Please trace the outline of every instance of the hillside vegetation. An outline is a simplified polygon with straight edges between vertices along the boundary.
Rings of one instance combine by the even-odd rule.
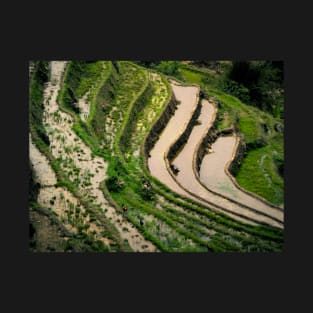
[[[199,84],[207,97],[213,97],[218,105],[218,129],[225,129],[234,124],[242,135],[246,145],[246,155],[236,175],[237,181],[242,187],[263,197],[274,204],[283,204],[283,120],[277,116],[277,109],[268,105],[261,110],[252,93],[249,97],[250,105],[226,91],[223,85],[232,65],[228,63],[221,63],[218,70],[212,65],[207,67],[202,65],[172,61],[155,62],[105,61],[69,61],[66,65],[57,99],[60,112],[68,114],[73,120],[72,130],[91,152],[93,158],[100,157],[107,165],[106,176],[99,184],[102,195],[111,207],[159,251],[170,252],[224,252],[281,251],[283,246],[283,230],[266,225],[253,225],[235,220],[225,214],[208,209],[193,201],[178,195],[151,175],[147,167],[144,152],[144,143],[153,125],[161,115],[172,98],[172,91],[168,79],[174,77],[183,82]],[[108,238],[108,244],[104,244],[96,233],[89,231],[90,225],[82,224],[77,234],[64,233],[61,219],[53,213],[53,209],[42,208],[37,202],[37,194],[33,192],[30,200],[32,233],[31,247],[33,251],[134,251],[128,241],[123,241],[114,219],[109,218],[106,211],[100,208],[92,198],[89,189],[90,179],[101,167],[89,172],[82,184],[78,169],[71,160],[53,157],[48,135],[43,122],[45,84],[49,79],[49,71],[51,64],[39,61],[34,64],[30,86],[30,131],[34,142],[42,154],[46,156],[57,177],[57,185],[70,191],[76,198],[98,227],[103,227],[104,237]],[[89,113],[87,119],[83,121],[78,103],[84,96],[89,106]],[[46,227],[45,232],[35,221],[39,215]],[[60,139],[60,150],[69,149]],[[34,228],[37,234],[48,233],[45,237],[34,236]],[[31,174],[30,189],[33,190],[35,185]],[[124,226],[122,233],[127,234],[131,230]],[[47,249],[47,241],[52,243]]]

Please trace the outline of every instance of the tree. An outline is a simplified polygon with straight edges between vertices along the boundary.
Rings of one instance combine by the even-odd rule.
[[[175,61],[161,61],[155,68],[159,71],[167,75],[173,75],[177,74],[179,66],[179,62]]]
[[[232,94],[233,94],[248,104],[254,105],[265,111],[269,112],[276,116],[282,115],[283,109],[283,104],[284,100],[283,95],[283,63],[280,61],[233,61],[232,66],[224,82],[225,90]],[[236,85],[237,84],[242,87],[237,88]],[[228,87],[232,85],[232,89]]]

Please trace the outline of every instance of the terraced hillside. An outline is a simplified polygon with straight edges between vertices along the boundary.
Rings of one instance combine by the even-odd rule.
[[[31,233],[30,247],[32,251],[145,252],[224,252],[281,251],[283,243],[283,208],[251,194],[240,186],[240,175],[235,179],[231,173],[236,164],[241,146],[228,144],[228,152],[219,160],[212,162],[209,158],[212,153],[208,148],[218,151],[214,144],[219,143],[228,124],[216,129],[216,122],[220,121],[218,95],[205,93],[198,86],[170,78],[158,71],[142,67],[133,62],[123,61],[33,61],[30,66],[30,185],[29,202]],[[216,182],[221,176],[226,182],[223,172],[227,178],[227,186],[222,191]],[[232,138],[242,138],[240,130],[231,130]],[[227,191],[232,190],[242,196],[232,198]],[[212,167],[221,169],[212,176]],[[223,107],[224,116],[227,109]]]

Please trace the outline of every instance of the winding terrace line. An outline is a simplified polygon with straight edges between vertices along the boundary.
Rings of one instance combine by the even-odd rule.
[[[170,119],[163,130],[151,151],[149,152],[150,156],[147,161],[150,174],[155,177],[170,188],[170,189],[186,198],[194,200],[209,209],[214,209],[220,212],[220,208],[212,203],[209,203],[212,206],[208,206],[208,202],[200,200],[198,197],[185,190],[175,179],[172,175],[167,163],[165,156],[172,143],[176,140],[177,133],[181,134],[184,130],[197,106],[198,101],[199,87],[197,86],[188,86],[181,89],[181,86],[174,81],[170,81],[174,94],[181,90],[183,98],[187,100],[180,103],[177,107],[174,114]],[[248,219],[243,216],[231,214],[233,213],[228,211],[228,215],[237,220],[251,224],[256,224],[253,220]],[[194,103],[194,106],[191,106],[190,103]]]
[[[283,209],[267,203],[257,197],[252,196],[241,188],[237,187],[239,183],[235,184],[235,179],[230,177],[231,175],[228,170],[229,165],[234,156],[238,146],[238,142],[239,138],[234,134],[232,135],[219,137],[212,145],[212,151],[205,155],[200,166],[200,170],[195,172],[202,185],[213,192],[221,195],[231,200],[236,201],[263,212],[269,215],[273,215],[283,221]]]
[[[193,159],[195,148],[199,138],[203,133],[205,126],[209,124],[213,113],[211,106],[203,105],[199,119],[203,123],[199,126],[194,127],[189,137],[188,141],[180,152],[175,161],[175,165],[179,165],[180,171],[177,177],[171,172],[167,158],[167,154],[171,146],[176,139],[178,134],[182,134],[198,104],[198,100],[199,88],[194,86],[181,86],[172,82],[171,84],[176,97],[181,103],[175,113],[161,134],[159,139],[150,153],[151,156],[148,161],[149,169],[152,175],[176,192],[208,207],[208,203],[212,207],[219,211],[223,211],[232,217],[245,222],[261,223],[278,227],[282,227],[279,219],[267,216],[262,212],[248,210],[243,206],[215,194],[206,189],[195,176],[193,169]],[[208,103],[205,99],[203,103]],[[189,104],[194,103],[193,107]]]
[[[100,183],[108,176],[106,174],[107,164],[101,157],[92,157],[91,151],[75,133],[72,129],[73,123],[72,117],[68,114],[60,110],[59,106],[56,100],[61,84],[61,78],[65,69],[66,62],[62,61],[51,61],[51,79],[55,84],[48,83],[45,91],[44,122],[49,138],[52,155],[57,158],[60,157],[63,159],[68,158],[73,160],[75,167],[79,169],[82,173],[88,171],[94,175],[90,179],[90,185],[88,191],[89,195],[96,199],[93,201],[102,208],[105,216],[109,218],[119,232],[121,237],[128,242],[130,246],[134,251],[147,252],[153,252],[158,250],[151,242],[144,239],[141,233],[108,203],[99,187]],[[87,190],[80,182],[79,188],[82,192]],[[71,149],[66,152],[64,150],[75,146],[78,149]],[[58,119],[54,116],[58,113]],[[60,140],[60,136],[64,139]]]
[[[199,142],[199,138],[204,137],[213,123],[216,116],[216,111],[214,105],[210,102],[206,100],[202,100],[202,106],[199,118],[201,124],[194,126],[186,144],[172,163],[181,170],[179,172],[175,177],[182,186],[188,190],[196,194],[202,198],[224,207],[240,214],[245,215],[257,220],[272,224],[270,219],[279,223],[280,223],[283,216],[282,212],[269,207],[253,198],[254,201],[251,206],[245,204],[235,200],[213,191],[205,187],[199,180],[197,175],[195,162],[197,153],[197,143]],[[232,151],[227,155],[223,149],[222,151],[223,158],[219,155],[214,165],[216,167],[216,171],[221,170],[228,179],[228,177],[224,171],[225,165],[232,156]],[[213,183],[217,184],[218,180],[211,179],[215,181]],[[260,214],[265,217],[259,217]],[[234,189],[236,187],[232,185]]]

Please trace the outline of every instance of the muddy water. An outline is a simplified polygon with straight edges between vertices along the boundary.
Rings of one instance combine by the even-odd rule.
[[[179,187],[179,186],[168,172],[164,159],[164,155],[170,146],[176,139],[178,134],[182,133],[196,107],[196,103],[198,92],[198,88],[193,86],[184,87],[171,83],[172,88],[177,100],[181,101],[175,113],[171,118],[150,153],[151,156],[148,160],[148,166],[151,173],[154,176],[173,190],[187,196],[189,195],[188,193]]]
[[[206,186],[214,191],[224,194],[236,200],[240,200],[239,190],[235,188],[233,184],[228,177],[225,172],[225,167],[227,163],[231,158],[236,142],[236,136],[224,136],[219,138],[211,145],[211,152],[205,155],[201,164],[200,171],[200,179]]]
[[[224,136],[218,138],[212,146],[212,152],[206,155],[203,159],[200,170],[200,180],[209,188],[228,197],[258,210],[277,217],[282,220],[283,218],[283,213],[274,209],[261,201],[258,200],[245,193],[236,187],[231,180],[225,173],[225,167],[227,163],[231,158],[235,148],[236,148],[236,136]]]
[[[169,172],[164,159],[164,154],[173,143],[186,126],[195,108],[198,90],[196,87],[191,87],[179,86],[172,84],[173,91],[177,99],[181,101],[173,117],[171,118],[155,146],[150,153],[151,157],[148,160],[148,164],[151,174],[176,192],[204,204],[209,205],[204,201],[208,201],[233,212],[263,222],[279,227],[282,225],[269,218],[250,211],[244,208],[210,192],[197,180],[193,168],[193,159],[195,150],[197,145],[206,132],[213,121],[214,106],[204,99],[203,104],[199,118],[201,124],[194,127],[187,142],[176,158],[173,162],[180,170],[177,176],[173,177]],[[234,218],[242,221],[243,219],[230,213],[226,213]],[[190,192],[202,198],[202,201],[190,194]]]
[[[194,127],[186,144],[172,163],[181,170],[176,176],[178,181],[183,187],[205,199],[229,209],[233,211],[255,219],[277,225],[277,223],[268,218],[248,210],[237,205],[210,192],[203,187],[196,178],[193,168],[193,160],[198,143],[205,134],[215,118],[215,112],[214,105],[206,100],[203,100],[201,112],[198,120],[202,123]],[[234,196],[230,197],[261,212],[266,213],[282,221],[283,219],[283,213],[270,207],[255,199],[246,195],[246,194],[236,188],[224,171],[226,164],[231,158],[236,140],[234,136],[220,137],[213,146],[213,151],[218,148],[218,151],[208,154],[215,162],[212,164],[206,162],[207,167],[202,168],[210,178],[210,187],[213,186],[212,190],[228,196],[232,192],[237,193],[234,194],[242,197],[237,200]]]
[[[172,163],[180,170],[176,176],[178,181],[183,185],[188,186],[188,190],[190,188],[191,184],[197,186],[199,184],[195,179],[194,171],[192,170],[192,166],[193,158],[196,147],[208,126],[211,121],[212,117],[214,113],[214,106],[204,99],[202,102],[202,106],[200,115],[198,121],[202,124],[198,125],[195,125],[189,137],[187,142]],[[195,189],[194,186],[190,189]]]
[[[51,151],[54,157],[61,157],[62,170],[69,175],[69,179],[73,179],[69,172],[75,167],[79,172],[81,176],[79,178],[80,182],[78,187],[81,193],[86,193],[94,199],[94,203],[100,205],[106,215],[116,227],[123,239],[127,239],[129,244],[134,251],[157,251],[156,247],[150,242],[146,241],[138,230],[134,226],[124,219],[122,215],[118,213],[108,202],[99,188],[100,183],[106,178],[107,163],[101,158],[92,156],[91,151],[72,130],[73,120],[69,115],[59,110],[56,100],[58,92],[60,88],[60,79],[65,67],[66,62],[60,61],[51,61],[51,80],[53,83],[48,84],[45,91],[45,103],[44,122],[50,141]],[[83,184],[87,173],[93,174],[89,179],[90,184],[88,190]],[[65,166],[65,161],[70,162],[70,166]],[[128,231],[123,230],[127,227]]]
[[[181,101],[174,114],[169,121],[161,134],[159,139],[153,148],[150,152],[151,157],[148,160],[148,166],[151,174],[174,191],[181,195],[185,196],[194,200],[201,204],[208,205],[205,201],[202,201],[192,195],[179,185],[168,171],[164,158],[165,153],[167,152],[169,148],[177,138],[184,130],[188,123],[196,107],[198,97],[199,89],[193,86],[182,86],[175,83],[171,82],[172,89],[177,100]],[[238,220],[251,224],[256,224],[235,215],[228,213],[228,215]]]

